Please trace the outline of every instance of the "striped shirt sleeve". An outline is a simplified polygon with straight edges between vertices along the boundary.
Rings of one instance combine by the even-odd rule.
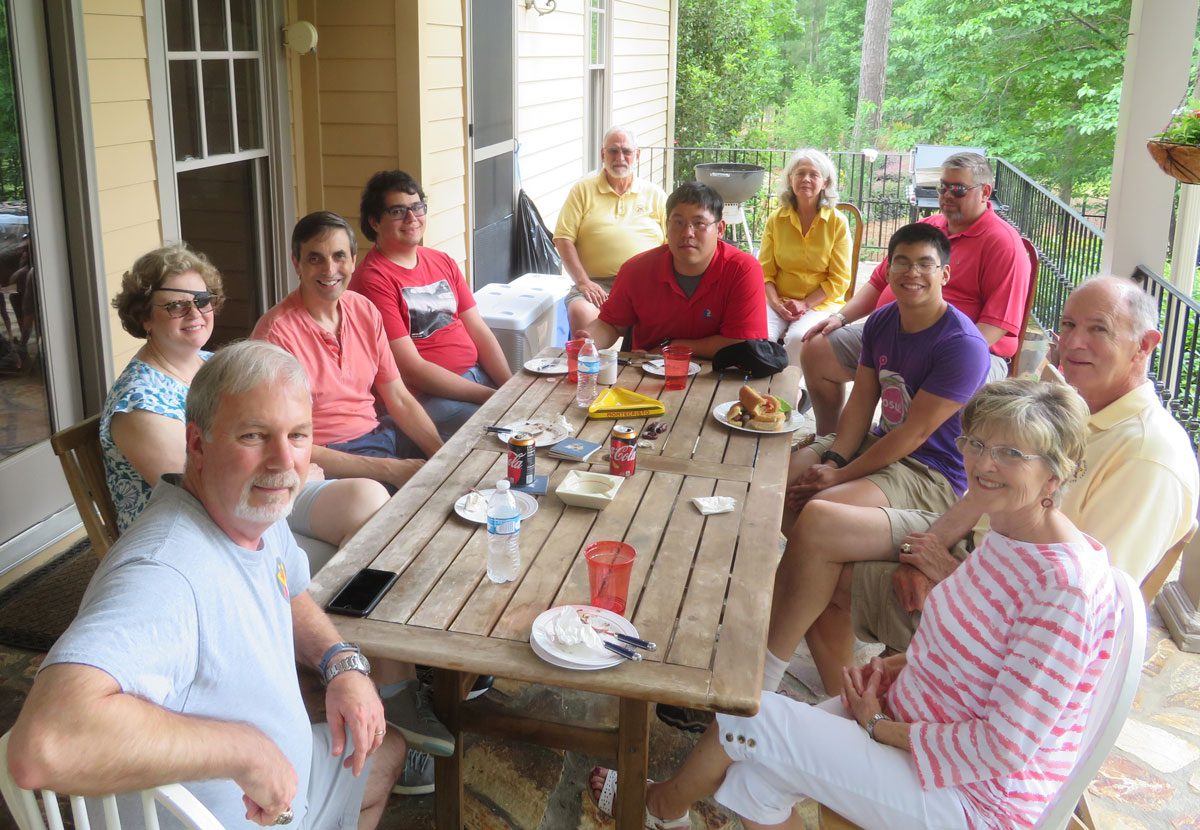
[[[1054,570],[1038,574],[1034,568],[1022,568],[1019,556],[1006,571],[994,574],[998,583],[1017,590],[1019,604],[1004,647],[1006,653],[994,672],[988,666],[964,667],[964,671],[981,671],[980,690],[988,690],[978,717],[949,723],[914,723],[911,731],[912,753],[923,788],[939,788],[1010,776],[1022,770],[1042,747],[1063,741],[1075,743],[1069,732],[1081,733],[1085,716],[1079,694],[1094,685],[1103,663],[1094,659],[1093,644],[1104,638],[1093,630],[1089,602],[1080,587],[1055,578]],[[967,650],[993,648],[998,644],[981,642],[966,645]],[[955,588],[972,590],[972,585],[959,583]]]

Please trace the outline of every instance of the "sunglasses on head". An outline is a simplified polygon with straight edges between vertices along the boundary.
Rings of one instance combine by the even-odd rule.
[[[970,186],[957,183],[953,184],[939,183],[936,189],[939,194],[944,194],[948,193],[956,198],[960,198],[966,195],[970,191],[983,185],[979,184],[971,185]]]
[[[193,298],[189,300],[175,300],[160,304],[153,304],[166,311],[171,318],[181,318],[189,315],[193,307],[202,314],[214,312],[221,302],[221,297],[206,290],[198,291],[175,288],[159,288],[154,291],[166,291],[189,294]]]

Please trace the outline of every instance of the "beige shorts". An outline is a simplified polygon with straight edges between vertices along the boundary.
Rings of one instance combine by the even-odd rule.
[[[569,307],[575,300],[582,300],[587,301],[585,295],[580,291],[576,285],[573,285],[564,299],[564,306]],[[606,292],[611,293],[615,278],[615,277],[597,278],[595,277],[591,278],[592,282],[603,288]]]
[[[900,604],[893,587],[893,574],[900,563],[891,561],[868,561],[854,563],[851,596],[851,618],[855,636],[864,642],[879,642],[898,652],[905,651],[919,624],[921,612],[906,612]],[[941,514],[922,510],[883,508],[891,524],[892,549],[896,551],[910,533],[927,531]],[[972,533],[949,550],[961,563],[972,550]]]
[[[930,511],[939,514],[946,511],[958,498],[947,479],[941,474],[916,459],[907,456],[863,478],[881,488],[891,507]],[[809,447],[820,456],[832,446],[837,434],[830,434],[815,439]],[[862,454],[881,438],[869,433],[853,456],[857,457]]]

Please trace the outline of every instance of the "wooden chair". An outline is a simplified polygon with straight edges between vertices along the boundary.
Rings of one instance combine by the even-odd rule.
[[[1021,240],[1024,248],[1030,260],[1031,267],[1030,276],[1022,321],[1016,336],[1017,337],[1016,350],[1010,364],[1009,377],[1017,377],[1019,373],[1021,355],[1028,325],[1032,315],[1032,308],[1035,302],[1039,268],[1039,259],[1036,251],[1032,243],[1029,239],[1022,237]]]
[[[1140,590],[1146,606],[1151,605],[1187,546],[1198,529],[1198,523],[1193,521],[1190,529],[1176,544],[1166,551],[1160,560],[1145,576],[1140,586]]]
[[[51,437],[51,445],[58,457],[95,554],[102,558],[118,537],[116,513],[106,481],[99,435],[99,414],[58,432]]]
[[[851,275],[849,286],[843,298],[843,302],[848,302],[854,295],[858,275],[859,261],[864,230],[863,219],[860,211],[853,203],[845,202],[839,202],[835,207],[848,214],[848,218],[852,218],[852,230],[853,236],[850,267]]]
[[[38,793],[18,787],[9,774],[7,760],[9,733],[0,738],[0,791],[20,830],[63,830],[65,824],[58,793],[50,790],[42,790]],[[213,814],[190,792],[179,784],[168,784],[141,791],[142,816],[125,815],[125,820],[132,825],[156,828],[160,826],[158,810],[159,805],[174,816],[182,826],[191,830],[222,830],[222,826]],[[102,803],[102,823],[105,827],[120,830],[122,824],[116,796],[110,795],[97,800]],[[87,828],[91,825],[84,797],[67,796],[74,828]],[[40,793],[42,803],[40,808],[37,797]]]

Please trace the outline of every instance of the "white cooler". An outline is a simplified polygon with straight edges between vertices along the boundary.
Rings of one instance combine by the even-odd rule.
[[[562,347],[570,337],[569,325],[564,301],[573,284],[573,279],[561,274],[528,273],[511,281],[509,285],[524,288],[537,288],[549,291],[553,297],[555,313],[551,342],[547,345]]]
[[[517,372],[524,363],[552,343],[555,319],[555,298],[553,293],[545,288],[494,283],[482,287],[474,294],[481,316],[496,337],[512,370]]]

